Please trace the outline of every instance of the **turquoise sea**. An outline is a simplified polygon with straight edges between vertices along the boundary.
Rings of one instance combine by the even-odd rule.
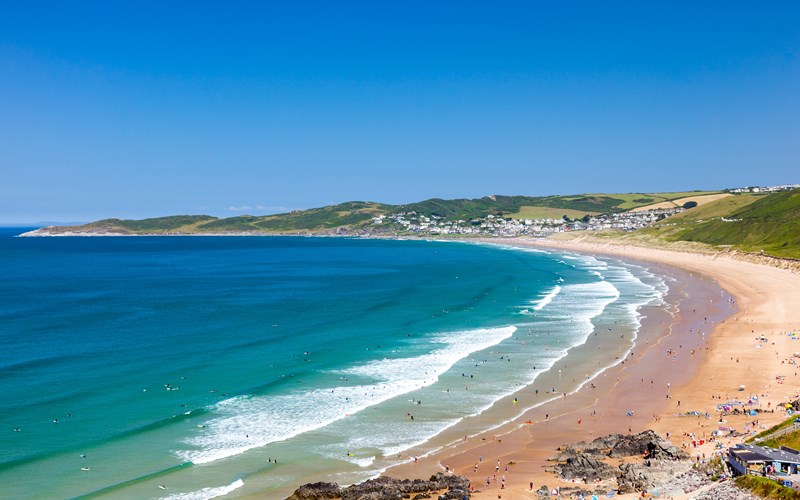
[[[436,436],[453,429],[528,384],[593,332],[630,340],[635,334],[642,305],[659,303],[666,281],[643,268],[611,260],[466,243],[286,237],[95,237],[16,238],[23,229],[0,229],[0,480],[3,498],[65,498],[86,495],[107,498],[207,498],[261,493],[273,499],[307,479],[330,479],[346,483],[369,477],[415,453],[430,451]],[[521,397],[512,417],[532,405]]]

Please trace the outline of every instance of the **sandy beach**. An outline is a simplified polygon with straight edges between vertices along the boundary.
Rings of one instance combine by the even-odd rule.
[[[639,432],[648,428],[670,436],[670,440],[696,458],[711,457],[716,443],[707,441],[717,427],[764,429],[786,418],[782,411],[759,413],[758,417],[728,416],[721,423],[715,408],[722,401],[758,396],[761,410],[772,410],[777,404],[797,397],[797,368],[790,360],[800,345],[786,334],[800,327],[800,275],[795,271],[720,255],[682,252],[591,242],[513,239],[494,242],[519,246],[537,246],[652,263],[678,279],[669,292],[686,294],[689,298],[680,302],[679,312],[658,316],[652,312],[645,318],[636,346],[625,361],[609,369],[575,393],[530,410],[516,421],[446,448],[416,462],[389,469],[388,474],[397,477],[421,477],[445,468],[469,478],[476,489],[475,498],[533,498],[539,486],[581,486],[575,483],[559,481],[544,469],[559,446],[611,433]],[[710,414],[710,418],[678,416],[693,411]],[[706,441],[703,446],[692,446],[692,439]],[[691,282],[691,290],[682,288],[682,281]],[[723,446],[735,443],[725,438]]]

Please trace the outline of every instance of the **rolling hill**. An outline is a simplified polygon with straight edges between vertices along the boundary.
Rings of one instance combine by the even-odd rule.
[[[692,195],[704,195],[711,192],[704,191],[645,194],[639,193],[617,194],[600,194],[532,197],[526,196],[489,196],[473,199],[433,199],[402,205],[391,205],[365,201],[354,201],[323,207],[272,215],[257,216],[247,215],[225,218],[219,218],[207,215],[188,215],[170,216],[138,220],[106,219],[79,226],[69,226],[47,229],[47,234],[59,234],[79,232],[123,234],[197,234],[246,233],[285,234],[331,233],[340,228],[351,230],[364,227],[376,216],[397,213],[410,213],[452,221],[477,219],[491,215],[515,218],[560,218],[565,215],[571,218],[580,218],[586,215],[619,212],[660,201],[682,198]]]
[[[695,241],[718,246],[732,246],[745,251],[761,251],[780,257],[800,258],[800,189],[767,195],[731,212],[726,215],[699,222],[682,230],[676,234],[677,239],[684,241]]]
[[[657,222],[651,226],[632,233],[609,232],[604,234],[599,233],[594,236],[604,239],[610,238],[641,245],[668,247],[683,249],[701,249],[697,245],[710,250],[735,250],[744,252],[761,253],[782,258],[800,259],[800,189],[769,194],[742,194],[720,198]]]
[[[596,232],[595,237],[608,237],[650,244],[701,244],[711,248],[767,253],[776,257],[800,258],[800,189],[769,194],[742,194],[721,196],[719,192],[700,191],[668,193],[595,194],[535,197],[521,196],[490,196],[474,199],[432,199],[404,205],[392,205],[362,201],[357,201],[281,214],[259,216],[245,215],[227,218],[219,218],[207,215],[183,215],[134,220],[106,219],[80,226],[50,227],[40,230],[45,235],[72,234],[239,234],[393,234],[404,231],[402,227],[394,225],[388,217],[386,223],[378,226],[372,224],[372,219],[381,215],[408,213],[445,220],[476,220],[491,215],[509,218],[547,218],[558,219],[565,215],[575,219],[583,215],[620,212],[657,204],[701,200],[700,205],[632,233]]]

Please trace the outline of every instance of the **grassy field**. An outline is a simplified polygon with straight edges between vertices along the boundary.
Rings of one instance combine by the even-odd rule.
[[[603,195],[612,197],[623,201],[616,207],[625,211],[652,204],[684,198],[692,196],[700,196],[712,194],[719,194],[721,191],[688,191],[684,192],[645,193],[632,193]],[[587,196],[604,196],[602,195],[588,194]]]
[[[747,252],[763,253],[774,256],[800,259],[800,189],[765,195],[739,195],[722,198],[665,219],[650,227],[619,237],[632,241],[657,243],[709,245],[713,249],[734,249]]]
[[[565,215],[572,219],[579,219],[587,215],[597,215],[599,212],[589,212],[578,210],[559,208],[532,206],[524,206],[517,213],[506,214],[506,216],[516,219],[561,219]]]
[[[642,211],[660,209],[665,209],[681,207],[686,203],[692,201],[701,206],[719,199],[734,196],[729,193],[716,193],[718,194],[713,194],[690,196],[676,199],[669,201],[664,201],[648,205],[642,206],[632,209],[632,211]]]
[[[751,204],[765,195],[744,194],[725,197],[685,211],[655,223],[652,227],[643,229],[640,233],[668,239],[676,239],[681,232],[697,227],[700,223],[721,218]]]
[[[731,246],[748,252],[763,252],[780,257],[800,258],[800,190],[776,193],[762,197],[745,206],[732,211],[723,217],[702,221],[678,233],[676,238],[686,241],[697,241],[719,246]]]
[[[748,194],[741,194],[718,199],[675,215],[668,219],[669,222],[676,222],[681,221],[685,222],[692,221],[703,221],[728,215],[751,204],[766,195]],[[662,223],[667,222],[665,219]]]
[[[750,475],[737,477],[735,480],[736,485],[751,492],[758,497],[766,499],[785,500],[800,500],[800,492],[788,487],[782,486],[776,482],[767,478]]]

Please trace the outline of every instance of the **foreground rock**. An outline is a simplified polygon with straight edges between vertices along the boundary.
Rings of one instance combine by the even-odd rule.
[[[705,475],[693,470],[689,455],[652,431],[648,430],[638,434],[630,435],[615,434],[597,438],[590,443],[582,442],[562,448],[555,459],[558,463],[549,469],[563,479],[611,487],[621,493],[627,493],[657,489],[686,492],[694,490],[708,483],[709,479]]]
[[[463,477],[437,473],[428,480],[416,479],[412,480],[406,479],[401,480],[383,476],[344,488],[335,483],[320,482],[307,484],[298,488],[287,500],[320,500],[331,499],[354,500],[389,500],[435,498],[442,500],[459,500],[470,497],[470,485],[469,480]]]
[[[738,487],[730,481],[720,483],[692,497],[696,500],[761,500],[760,497],[755,496],[749,492]]]

